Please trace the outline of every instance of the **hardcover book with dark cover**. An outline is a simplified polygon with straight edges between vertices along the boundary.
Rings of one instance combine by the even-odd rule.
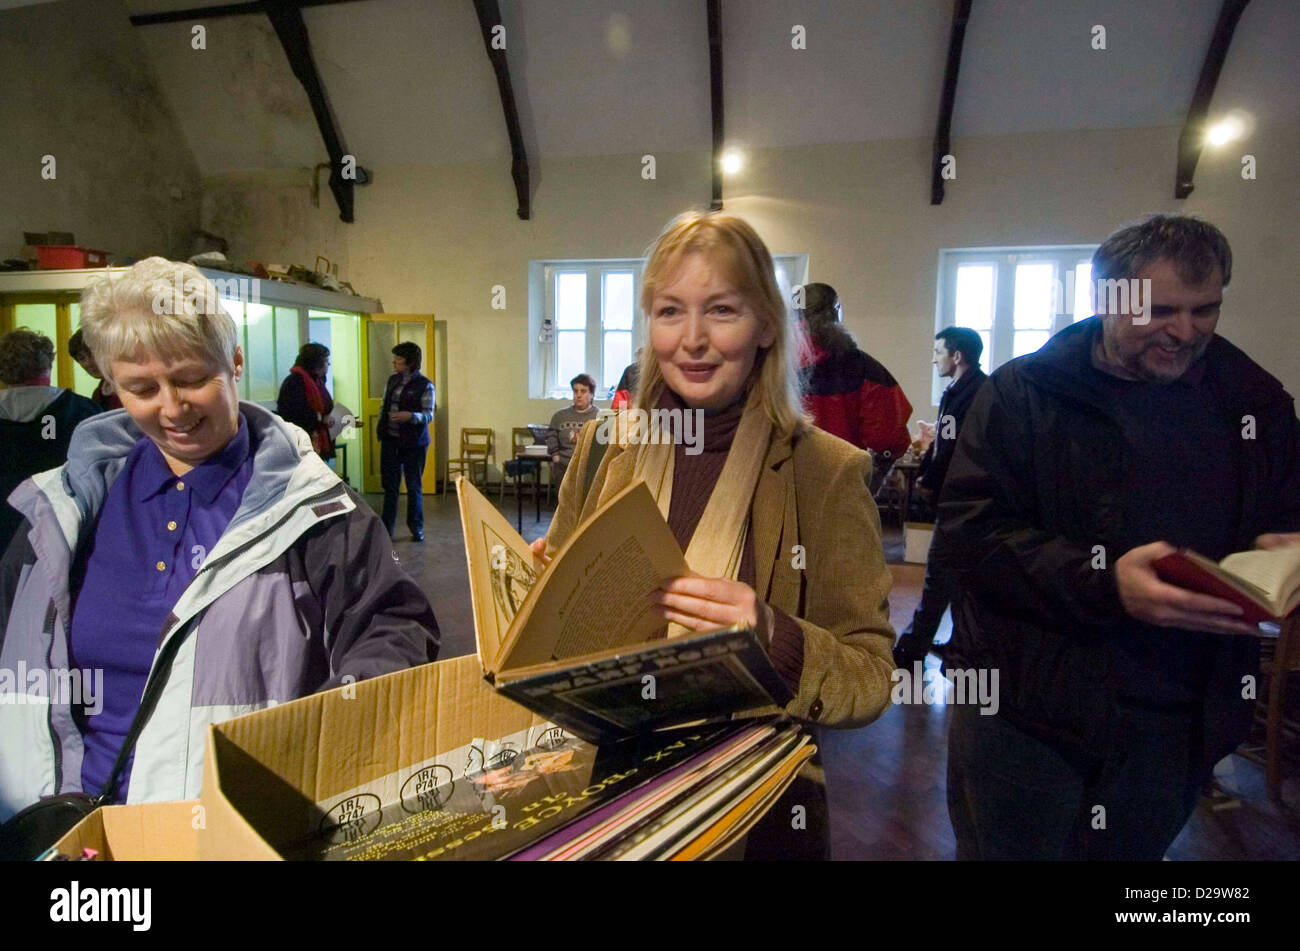
[[[733,628],[693,637],[655,642],[651,645],[622,651],[612,657],[534,674],[514,674],[515,679],[497,683],[502,693],[579,735],[601,744],[686,720],[703,720],[772,705],[783,706],[791,699],[791,691],[776,672],[751,629]]]

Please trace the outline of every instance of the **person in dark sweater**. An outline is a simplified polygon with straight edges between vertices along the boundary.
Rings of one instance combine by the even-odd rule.
[[[547,433],[547,444],[552,462],[552,482],[557,485],[561,484],[574,451],[578,434],[583,425],[599,417],[599,410],[593,403],[595,381],[590,375],[583,373],[574,377],[571,381],[573,405],[557,412],[552,416]]]
[[[978,333],[970,328],[948,327],[935,336],[933,362],[941,378],[953,379],[941,397],[934,439],[921,460],[917,482],[917,493],[926,501],[935,501],[940,494],[960,429],[970,406],[987,376],[979,367],[983,344]],[[943,616],[951,601],[951,575],[934,559],[928,559],[921,597],[911,621],[901,634],[894,648],[895,661],[901,669],[909,670],[932,649],[933,640]]]
[[[806,330],[810,346],[803,369],[806,404],[817,426],[871,453],[877,460],[876,468],[881,478],[888,469],[891,460],[901,458],[912,441],[906,425],[913,409],[896,381],[885,367],[858,348],[853,338],[842,325],[842,308],[836,291],[827,284],[811,283],[803,286],[803,307],[794,310]]]
[[[380,459],[381,479],[384,495],[382,519],[391,537],[395,530],[399,492],[404,478],[407,492],[407,525],[415,542],[424,542],[423,519],[423,472],[430,442],[429,427],[433,420],[435,400],[434,384],[419,372],[422,360],[422,349],[413,342],[403,342],[392,348],[394,373],[387,382],[377,432],[381,450]]]
[[[330,434],[329,416],[333,411],[334,402],[326,387],[326,375],[329,369],[330,350],[320,343],[307,343],[301,348],[291,372],[282,383],[277,400],[277,414],[284,420],[300,427],[310,436],[313,448],[325,461],[335,457],[335,449]]]
[[[1138,304],[1108,308],[1098,293],[1099,314],[1060,331],[1038,352],[1011,361],[991,375],[969,409],[943,489],[933,550],[958,577],[949,666],[998,671],[1000,704],[995,716],[958,704],[949,723],[948,799],[959,859],[1160,859],[1182,829],[1217,761],[1234,750],[1248,731],[1256,702],[1243,685],[1258,676],[1259,639],[1233,603],[1162,582],[1153,561],[1184,546],[1216,560],[1234,551],[1280,544],[1300,527],[1300,420],[1283,385],[1215,331],[1233,260],[1227,240],[1217,228],[1191,217],[1157,215],[1111,234],[1092,257],[1094,281],[1149,280]]]
[[[55,350],[53,342],[40,333],[22,327],[0,337],[0,382],[6,387],[0,390],[0,458],[0,555],[4,552],[23,518],[7,501],[10,494],[28,477],[65,464],[73,432],[79,423],[101,411],[92,401],[69,390],[49,385]]]
[[[88,375],[96,378],[98,382],[90,398],[100,409],[105,411],[122,408],[122,403],[111,382],[106,379],[95,362],[94,357],[84,339],[82,330],[78,329],[69,337],[68,346],[69,353]]]

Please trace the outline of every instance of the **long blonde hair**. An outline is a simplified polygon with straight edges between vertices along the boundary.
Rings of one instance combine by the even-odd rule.
[[[703,252],[714,266],[718,266],[754,311],[764,329],[772,330],[773,345],[759,349],[747,388],[756,388],[762,405],[777,432],[789,436],[799,434],[812,424],[803,406],[797,362],[799,328],[791,324],[777,280],[771,254],[752,226],[742,218],[719,211],[693,210],[672,219],[648,251],[639,301],[644,317],[646,343],[639,364],[639,380],[633,408],[651,411],[656,407],[667,383],[648,337],[655,294],[675,277],[687,253]]]

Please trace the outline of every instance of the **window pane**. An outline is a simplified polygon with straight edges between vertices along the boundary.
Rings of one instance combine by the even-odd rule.
[[[618,272],[604,272],[603,277],[603,311],[602,318],[604,328],[612,330],[631,330],[633,326],[633,274],[628,270]]]
[[[979,334],[983,345],[983,349],[981,353],[981,360],[984,367],[992,369],[992,362],[991,331],[980,331]]]
[[[268,304],[250,303],[245,304],[245,321],[247,345],[245,352],[245,369],[249,382],[249,399],[255,401],[275,401],[278,393],[278,380],[275,375],[274,356],[274,339],[272,309]]]
[[[1075,284],[1072,317],[1075,322],[1085,319],[1093,314],[1090,291],[1091,277],[1091,260],[1079,262],[1075,267],[1074,272]]]
[[[603,366],[603,377],[601,398],[603,398],[618,381],[623,371],[632,361],[632,348],[631,341],[632,335],[630,331],[616,331],[604,333]]]
[[[556,385],[557,389],[569,390],[569,380],[585,371],[585,333],[581,331],[561,331],[556,334],[557,347],[558,371]]]
[[[1013,357],[1017,357],[1034,352],[1043,346],[1049,338],[1051,331],[1043,331],[1033,330],[1031,331],[1018,331],[1014,333],[1013,350]]]
[[[556,328],[563,330],[581,330],[586,328],[587,277],[585,272],[560,272],[556,275],[555,286],[555,312]]]
[[[1054,277],[1054,266],[1050,263],[1017,264],[1015,277],[1013,326],[1017,330],[1048,329],[1052,327],[1055,312]]]
[[[994,304],[994,265],[963,265],[958,267],[956,287],[955,314],[955,324],[978,330],[991,330]]]
[[[274,311],[276,348],[275,365],[276,378],[282,381],[288,375],[297,355],[299,343],[298,312],[296,308],[276,307]]]
[[[387,382],[393,371],[391,350],[397,344],[396,327],[393,322],[373,320],[367,322],[368,364],[368,376],[369,398],[383,400]],[[314,317],[310,322],[310,335],[315,341],[318,323]],[[324,327],[328,328],[329,320],[322,320]]]

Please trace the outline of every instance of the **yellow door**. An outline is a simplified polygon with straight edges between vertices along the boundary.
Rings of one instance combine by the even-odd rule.
[[[392,348],[401,342],[411,342],[420,346],[422,352],[421,373],[432,380],[434,376],[435,358],[434,315],[377,314],[363,316],[363,406],[360,412],[364,420],[363,435],[368,445],[367,461],[364,476],[364,487],[367,492],[382,492],[378,424],[387,382],[392,373]],[[436,440],[430,423],[430,441],[423,479],[424,492],[432,494],[436,491],[437,468],[435,454]],[[435,400],[441,400],[444,395],[435,391]]]

